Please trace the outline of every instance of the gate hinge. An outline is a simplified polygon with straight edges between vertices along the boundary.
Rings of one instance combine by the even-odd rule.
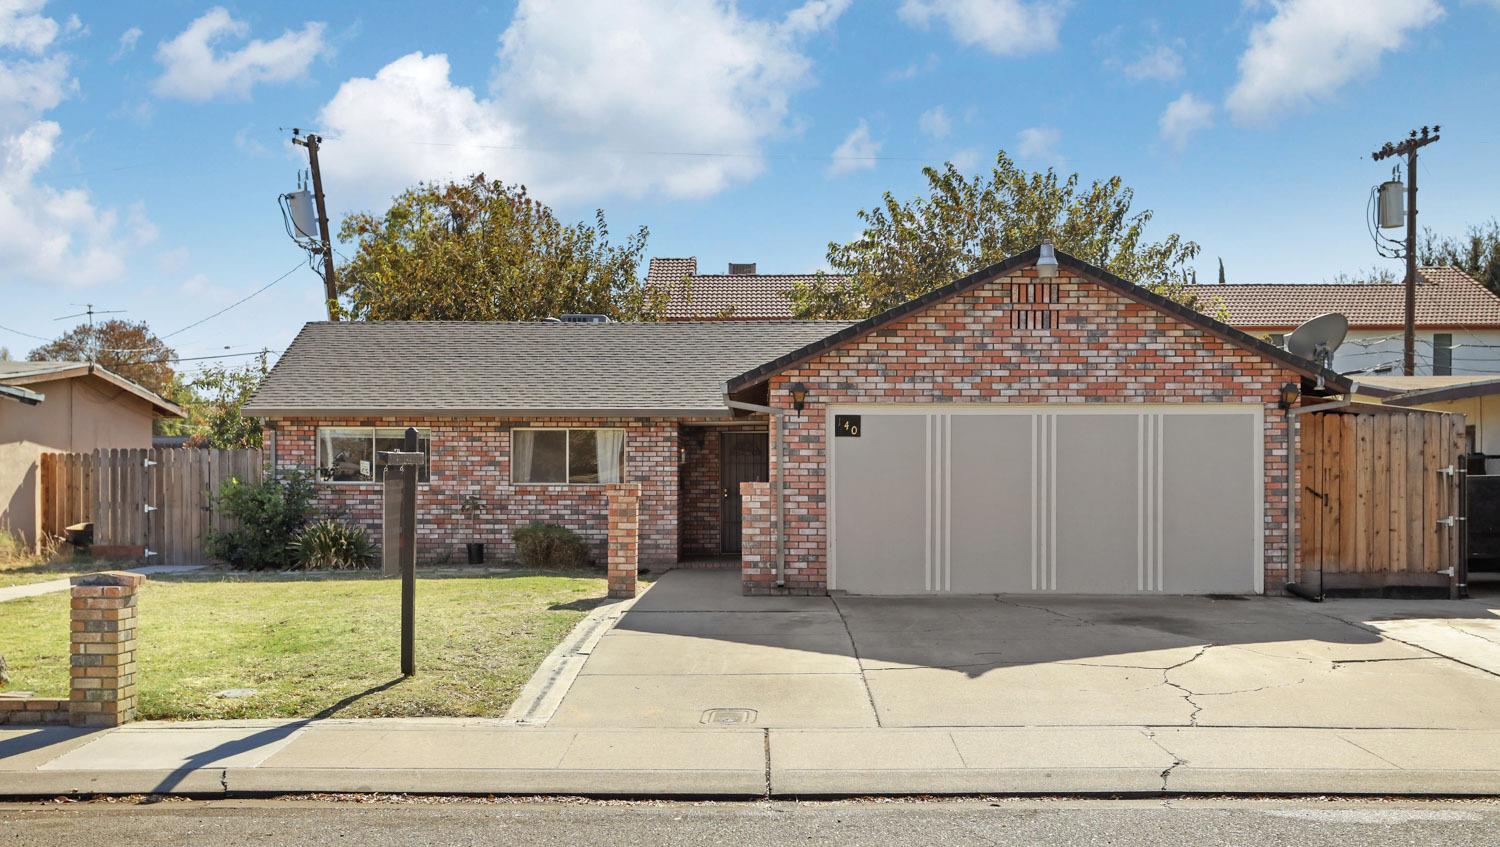
[[[149,459],[148,457],[143,460],[143,467],[148,469],[159,464],[159,463]]]
[[[150,504],[143,504],[143,511],[148,514],[157,510],[157,507]]]
[[[160,555],[156,552],[147,548],[144,551],[144,557],[154,557]]]
[[[1454,527],[1462,518],[1455,515],[1450,515],[1443,518],[1437,519],[1436,523],[1442,525],[1449,527]]]

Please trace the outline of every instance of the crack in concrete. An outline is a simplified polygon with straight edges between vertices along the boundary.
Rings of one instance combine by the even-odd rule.
[[[841,620],[849,642],[852,655],[856,662],[860,678],[877,727],[882,727],[881,717],[862,662],[857,644],[853,636],[846,617],[836,597],[830,596],[831,604]]]
[[[1348,664],[1362,664],[1411,661],[1430,661],[1437,660],[1443,657],[1434,655],[1428,656],[1394,657],[1359,659],[1335,659],[1329,660],[1334,668]]]
[[[996,594],[995,600],[999,603],[1016,607],[1029,609],[1042,612],[1090,626],[1096,625],[1095,621],[1058,611],[1048,607],[1022,603],[1012,600],[1005,599]]]
[[[1160,772],[1162,782],[1160,790],[1164,792],[1168,790],[1168,782],[1174,770],[1187,762],[1161,743],[1153,731],[1147,730],[1143,733],[1152,743],[1173,759],[1173,762]]]
[[[1182,692],[1183,698],[1192,708],[1189,718],[1188,726],[1197,726],[1197,719],[1204,707],[1193,699],[1197,694],[1184,686],[1173,681],[1170,677],[1171,672],[1186,666],[1200,658],[1214,645],[1208,644],[1199,647],[1194,655],[1183,661],[1162,669],[1163,683]],[[1165,781],[1166,771],[1163,775]]]
[[[1392,641],[1412,648],[1436,657],[1446,659],[1460,665],[1494,676],[1500,677],[1500,673],[1495,671],[1440,652],[1420,644],[1404,640],[1366,623],[1356,623],[1325,612],[1313,611],[1313,614],[1356,628],[1368,634],[1372,634],[1379,639]]]
[[[765,764],[764,769],[765,795],[766,799],[774,798],[772,779],[771,744],[770,740],[769,728],[763,729],[763,751]]]

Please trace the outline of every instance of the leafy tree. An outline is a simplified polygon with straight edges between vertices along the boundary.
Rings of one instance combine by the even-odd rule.
[[[260,386],[269,371],[267,355],[263,352],[252,363],[237,367],[215,365],[205,368],[192,383],[187,408],[189,416],[186,429],[191,436],[189,443],[193,447],[242,448],[262,446],[262,420],[244,415],[243,406]]]
[[[1389,268],[1378,266],[1372,266],[1369,270],[1352,274],[1341,272],[1324,281],[1333,284],[1391,284],[1404,281],[1404,276],[1398,277],[1396,273]]]
[[[1425,266],[1439,265],[1456,267],[1475,277],[1492,292],[1500,293],[1500,220],[1492,219],[1487,223],[1470,227],[1463,237],[1438,237],[1431,229],[1426,229],[1418,246],[1418,263]]]
[[[1077,173],[1062,178],[1052,169],[1034,173],[1021,169],[1001,150],[991,174],[967,178],[950,163],[941,168],[923,168],[929,194],[902,202],[887,191],[880,206],[858,212],[865,231],[849,243],[829,243],[827,261],[843,278],[824,275],[792,291],[794,313],[805,318],[863,318],[882,311],[1051,239],[1057,248],[1181,302],[1196,305],[1188,262],[1199,254],[1199,246],[1172,233],[1157,243],[1144,241],[1144,228],[1153,216],[1150,210],[1132,212],[1133,192],[1117,175],[1083,187]]]
[[[172,363],[176,358],[176,351],[152,333],[146,323],[112,319],[93,326],[81,324],[57,339],[31,351],[27,358],[32,361],[91,361],[164,397],[173,379]]]
[[[636,274],[649,234],[644,226],[620,244],[611,244],[603,210],[597,212],[594,224],[564,225],[547,206],[529,196],[524,187],[487,180],[481,173],[463,182],[418,185],[399,196],[383,216],[360,213],[343,219],[339,237],[358,242],[357,252],[339,274],[342,309],[351,318],[365,320],[536,320],[571,312],[605,314],[624,321],[655,319],[664,308],[666,292],[650,292]]]

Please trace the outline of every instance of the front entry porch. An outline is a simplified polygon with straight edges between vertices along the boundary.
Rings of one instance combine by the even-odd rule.
[[[742,510],[740,482],[763,482],[769,480],[769,435],[764,423],[725,425],[682,425],[679,433],[681,446],[678,499],[679,529],[678,568],[739,568],[742,545]]]

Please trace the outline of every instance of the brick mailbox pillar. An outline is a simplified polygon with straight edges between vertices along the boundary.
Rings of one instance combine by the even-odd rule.
[[[144,575],[125,572],[103,572],[76,577],[72,580],[70,668],[71,682],[70,723],[75,726],[102,727],[118,726],[135,718],[137,703],[136,669],[137,589],[146,579]]]
[[[639,554],[639,507],[641,486],[637,483],[613,483],[605,486],[608,512],[607,564],[608,568],[608,596],[612,598],[634,598],[636,594]]]

